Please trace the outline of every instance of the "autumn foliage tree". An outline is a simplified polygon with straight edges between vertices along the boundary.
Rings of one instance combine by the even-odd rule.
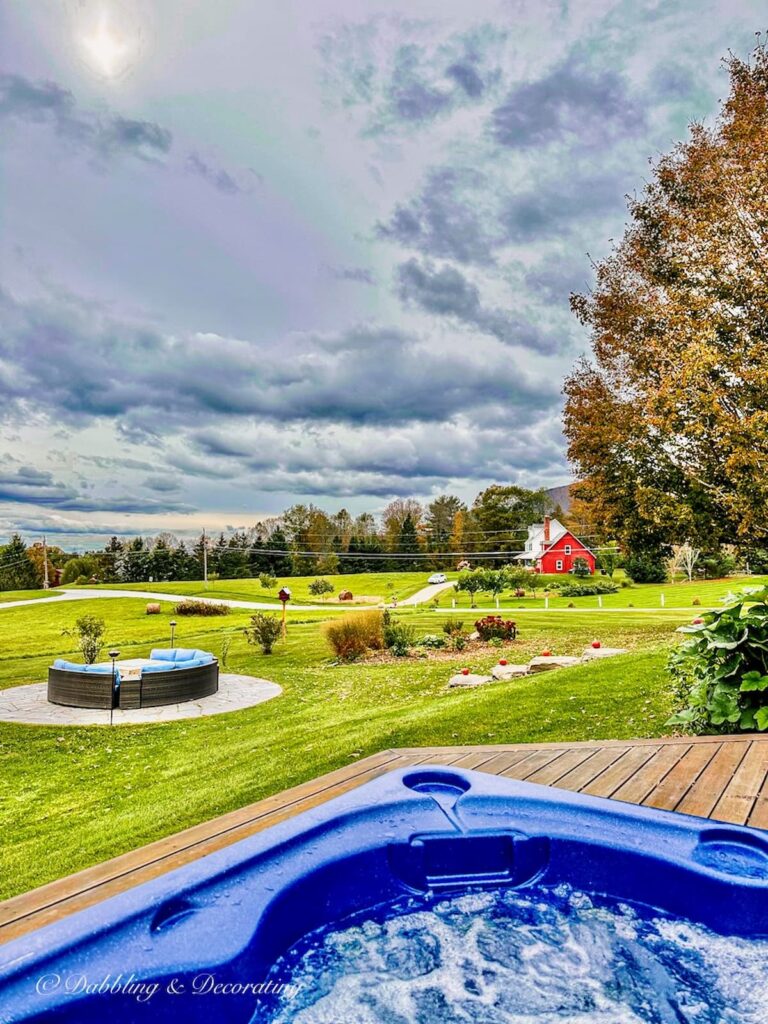
[[[608,258],[596,265],[596,284],[591,294],[571,296],[574,313],[591,330],[592,358],[580,361],[566,382],[565,428],[570,457],[582,478],[581,500],[591,504],[609,530],[630,546],[649,549],[687,540],[709,548],[722,542],[760,541],[768,537],[768,51],[760,44],[747,62],[730,55],[725,62],[730,78],[730,93],[714,126],[692,125],[689,138],[656,163],[644,194],[629,202],[630,224]]]

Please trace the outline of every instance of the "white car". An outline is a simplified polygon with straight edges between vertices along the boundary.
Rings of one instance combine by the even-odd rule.
[[[432,574],[428,579],[428,583],[433,585],[438,584],[447,583],[447,578],[445,573],[440,572]]]

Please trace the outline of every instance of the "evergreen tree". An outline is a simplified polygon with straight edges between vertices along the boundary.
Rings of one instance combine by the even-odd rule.
[[[8,544],[0,548],[0,590],[15,590],[36,589],[42,585],[42,581],[34,564],[27,554],[27,546],[19,534],[14,532]]]

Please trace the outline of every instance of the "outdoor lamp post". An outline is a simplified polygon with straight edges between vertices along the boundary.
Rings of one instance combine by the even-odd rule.
[[[282,638],[285,639],[287,631],[286,626],[286,610],[287,604],[291,597],[291,592],[289,588],[284,587],[278,592],[278,597],[282,604]]]
[[[172,650],[174,647],[174,638],[175,630],[177,623],[173,620],[170,621],[171,637],[170,643]]]
[[[113,713],[114,709],[117,705],[118,690],[116,668],[116,659],[119,657],[120,651],[116,649],[111,649],[108,654],[112,662],[112,669],[111,680],[112,684],[111,689],[110,724],[113,725]]]

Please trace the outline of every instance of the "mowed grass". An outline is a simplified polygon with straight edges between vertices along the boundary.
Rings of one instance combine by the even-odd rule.
[[[746,586],[761,586],[768,583],[768,576],[735,576],[719,580],[684,582],[660,585],[652,584],[638,584],[622,588],[615,594],[601,595],[602,608],[637,609],[689,609],[693,616],[697,608],[718,607],[722,598],[731,592]],[[535,599],[528,590],[526,598],[517,598],[506,593],[500,597],[500,607],[505,609],[524,608],[544,608],[545,600],[543,594],[546,587],[545,583],[539,587]],[[601,605],[596,596],[578,597],[557,597],[557,590],[551,590],[548,603],[549,609],[567,609],[571,603],[576,609],[597,608]],[[449,609],[454,598],[458,608],[470,608],[469,594],[450,591],[440,597],[440,606]],[[480,593],[475,598],[478,608],[495,608],[495,600],[488,595]],[[559,577],[560,581],[576,582],[570,577]],[[591,578],[595,580],[607,580],[599,575]],[[662,594],[665,602],[662,607]]]
[[[53,589],[46,590],[42,589],[38,590],[0,591],[0,603],[6,603],[21,600],[26,600],[56,596],[60,591]]]
[[[637,613],[551,615],[532,612],[523,621],[520,639],[503,653],[511,660],[523,661],[547,647],[556,653],[578,653],[594,638],[633,650],[627,656],[468,691],[446,690],[447,678],[462,666],[488,670],[499,655],[457,655],[453,662],[407,659],[391,664],[334,664],[322,634],[323,612],[292,617],[287,641],[269,658],[248,647],[241,632],[249,614],[237,611],[223,618],[180,620],[176,642],[220,653],[223,636],[232,636],[227,669],[271,679],[283,686],[283,696],[255,708],[193,721],[135,727],[47,727],[0,724],[0,828],[5,839],[0,854],[0,898],[10,896],[246,804],[390,746],[583,740],[663,735],[671,707],[670,684],[664,667],[676,617]],[[81,614],[94,613],[107,620],[107,646],[118,646],[123,656],[146,655],[152,645],[167,644],[170,613],[146,617],[143,600],[117,599],[23,607],[0,612],[0,686],[44,680],[52,657],[74,654],[72,640],[60,634]],[[421,633],[439,631],[441,618],[428,610],[400,613]]]
[[[350,590],[355,600],[351,603],[367,598],[377,601],[406,598],[428,585],[429,569],[418,572],[407,572],[343,574],[317,574],[300,577],[281,577],[274,587],[266,589],[261,586],[258,579],[220,580],[211,581],[206,585],[201,581],[190,581],[126,584],[103,584],[99,589],[115,589],[136,590],[199,597],[266,602],[273,602],[279,607],[277,593],[283,585],[291,590],[291,601],[298,603],[338,605],[338,594],[343,590]],[[319,599],[309,592],[309,585],[318,578],[326,579],[335,587],[334,593]],[[458,573],[451,573],[448,578],[458,578]]]

